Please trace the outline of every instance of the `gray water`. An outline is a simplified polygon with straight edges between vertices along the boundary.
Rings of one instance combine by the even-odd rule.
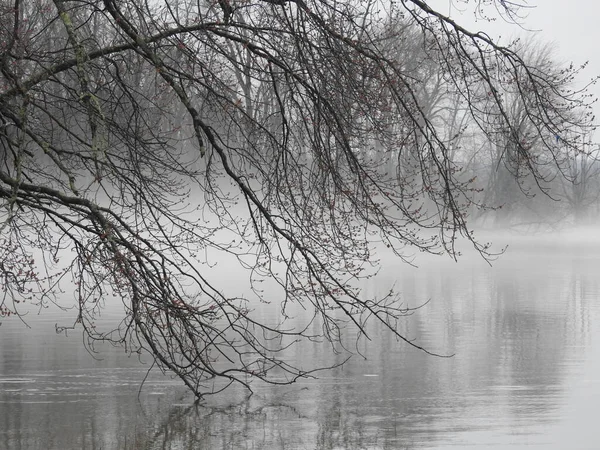
[[[385,291],[394,284],[411,306],[431,301],[399,326],[406,335],[432,351],[455,355],[450,358],[434,358],[396,341],[389,333],[374,328],[369,342],[361,342],[359,349],[367,358],[353,357],[345,366],[321,373],[318,380],[308,380],[286,387],[254,385],[255,393],[249,400],[241,389],[233,389],[198,406],[178,380],[153,370],[137,395],[149,366],[149,358],[129,358],[118,349],[101,346],[94,357],[84,348],[79,334],[57,335],[53,329],[60,313],[50,310],[28,318],[29,330],[12,317],[0,326],[0,449],[413,449],[484,448],[599,449],[600,359],[600,247],[584,241],[566,244],[550,240],[516,247],[489,268],[481,259],[469,258],[458,263],[444,260],[428,261],[418,269],[390,262],[380,276],[366,287],[367,292]],[[321,343],[303,346],[288,356],[292,361],[339,362],[344,356],[332,356]]]

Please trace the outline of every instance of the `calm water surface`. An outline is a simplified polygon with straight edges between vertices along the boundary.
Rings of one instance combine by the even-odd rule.
[[[110,347],[100,347],[95,359],[84,348],[77,332],[66,337],[53,332],[59,316],[51,311],[28,319],[30,330],[16,320],[5,320],[0,327],[0,449],[413,449],[484,448],[600,449],[599,413],[600,397],[600,247],[584,243],[569,247],[547,240],[511,251],[490,268],[481,259],[463,260],[459,264],[439,260],[415,269],[399,264],[389,264],[379,278],[366,287],[368,292],[382,292],[395,284],[410,306],[432,300],[400,325],[405,334],[430,350],[455,356],[448,358],[434,358],[397,342],[390,334],[375,328],[370,342],[360,343],[360,351],[369,358],[355,357],[344,366],[321,374],[318,380],[309,380],[283,388],[255,385],[256,394],[247,400],[243,391],[233,389],[199,407],[177,379],[152,371],[138,396],[140,384],[149,366]],[[317,362],[332,358],[323,344],[309,344],[288,355],[291,360]]]

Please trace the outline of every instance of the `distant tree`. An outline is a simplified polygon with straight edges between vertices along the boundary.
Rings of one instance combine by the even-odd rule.
[[[581,141],[580,148],[575,151],[571,149],[567,151],[568,158],[566,166],[567,173],[565,178],[560,180],[561,189],[556,189],[566,205],[566,215],[576,225],[588,225],[597,219],[597,215],[600,198],[600,157],[598,145],[593,143],[590,137],[584,136]],[[557,142],[560,146],[560,138]]]
[[[404,342],[419,347],[398,331],[397,321],[409,311],[394,291],[370,299],[361,290],[362,280],[376,272],[373,246],[384,244],[402,258],[414,250],[455,255],[454,242],[462,234],[485,256],[489,248],[474,240],[466,221],[477,186],[462,173],[453,138],[440,130],[441,94],[445,92],[492,144],[510,138],[519,173],[543,182],[549,163],[561,172],[564,152],[577,148],[577,135],[592,126],[586,94],[567,90],[560,81],[578,72],[569,67],[558,74],[527,63],[517,49],[500,46],[483,33],[470,32],[423,1],[403,0],[397,3],[305,0],[210,1],[4,0],[0,3],[0,275],[2,279],[1,315],[20,314],[22,302],[44,305],[59,299],[67,285],[73,285],[78,312],[74,326],[82,327],[90,341],[107,339],[132,352],[147,349],[161,368],[175,372],[198,397],[256,378],[273,383],[290,383],[312,370],[294,366],[281,354],[299,340],[322,338],[340,344],[342,328],[349,323],[366,335],[367,320],[381,323]],[[217,254],[248,274],[248,292],[242,296],[210,276]],[[127,311],[119,328],[107,333],[96,328],[95,322],[109,293],[119,295]],[[257,301],[279,302],[281,317],[276,323],[264,322],[254,310]],[[312,312],[305,327],[291,329],[288,315],[295,304]],[[494,4],[507,18],[518,18],[519,6],[511,2],[480,1],[478,6]],[[526,105],[516,120],[503,100],[508,90]],[[524,126],[536,144],[536,152],[520,138]],[[401,170],[389,170],[389,155],[395,158]],[[492,122],[504,135],[486,132]],[[418,51],[419,65],[406,64]],[[561,146],[555,145],[557,135],[565,136]]]
[[[479,133],[471,127],[466,128],[474,135],[477,144],[464,151],[471,154],[471,167],[484,188],[478,198],[478,204],[485,207],[480,208],[479,215],[492,217],[494,226],[501,227],[529,224],[536,225],[558,221],[561,215],[556,213],[562,209],[558,199],[566,189],[588,187],[594,174],[586,171],[586,183],[573,182],[579,176],[574,173],[575,166],[584,159],[590,166],[595,158],[582,146],[584,135],[581,130],[566,139],[561,131],[543,143],[535,122],[528,119],[530,113],[538,101],[554,105],[546,119],[551,122],[561,124],[566,122],[574,124],[581,120],[585,122],[587,118],[580,116],[581,110],[562,101],[562,92],[572,92],[574,88],[574,74],[560,65],[553,56],[550,46],[541,46],[531,41],[523,42],[517,40],[511,44],[527,64],[530,70],[552,81],[553,85],[540,98],[537,91],[528,88],[528,73],[522,70],[506,83],[498,94],[504,110],[500,110],[497,101],[484,94],[479,107],[490,114]],[[553,156],[561,160],[549,160],[545,150],[549,144],[557,149],[563,145],[563,141],[568,142],[567,148],[553,152]],[[535,174],[527,167],[530,161],[522,156],[525,149],[530,157],[538,160]],[[506,127],[503,114],[507,114],[514,128]],[[514,82],[519,75],[522,82]],[[566,196],[570,204],[572,196]]]

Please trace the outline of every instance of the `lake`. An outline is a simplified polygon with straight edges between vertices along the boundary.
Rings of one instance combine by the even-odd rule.
[[[148,374],[150,359],[130,357],[112,346],[99,346],[95,355],[86,350],[80,334],[59,335],[54,331],[61,313],[50,309],[27,317],[28,329],[16,318],[4,319],[0,329],[0,449],[417,449],[484,448],[600,449],[597,413],[600,396],[600,245],[583,240],[538,239],[518,242],[490,268],[481,258],[467,257],[458,262],[430,257],[417,269],[398,262],[389,262],[379,276],[364,287],[368,293],[383,291],[394,285],[411,307],[430,301],[399,325],[404,334],[429,350],[454,357],[446,358],[433,357],[403,344],[382,329],[373,326],[370,341],[361,341],[358,348],[367,359],[355,355],[347,364],[290,386],[253,385],[256,393],[248,398],[242,389],[232,389],[198,406],[179,380],[154,370]],[[288,354],[291,361],[341,362],[345,355],[332,355],[323,344],[309,343]],[[118,313],[109,309],[105,316]]]

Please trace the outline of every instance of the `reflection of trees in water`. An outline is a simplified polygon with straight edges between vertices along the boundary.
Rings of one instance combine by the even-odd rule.
[[[556,413],[560,406],[570,369],[584,358],[583,348],[588,344],[590,312],[589,293],[593,292],[596,297],[598,285],[592,265],[573,254],[566,254],[559,257],[547,254],[527,258],[526,264],[520,264],[505,273],[495,288],[498,305],[493,335],[503,337],[495,344],[503,351],[497,363],[499,384],[503,382],[507,392],[502,393],[508,400],[512,418],[535,416],[540,421],[556,419]]]
[[[174,407],[153,430],[138,430],[134,437],[130,437],[120,442],[120,448],[127,450],[188,448],[199,449],[320,449],[386,449],[413,448],[405,445],[399,446],[399,441],[394,430],[382,429],[377,431],[376,424],[368,425],[363,416],[344,409],[340,404],[332,403],[327,409],[327,414],[320,418],[318,424],[312,419],[304,416],[292,405],[274,404],[253,408],[241,405],[224,408],[204,408],[200,406]]]
[[[570,375],[569,368],[582,358],[595,329],[592,319],[600,285],[593,272],[596,261],[582,258],[531,258],[523,263],[506,259],[491,270],[463,265],[416,271],[408,282],[398,281],[398,289],[413,306],[431,298],[431,303],[401,324],[404,332],[432,350],[457,354],[452,359],[434,358],[401,345],[389,334],[375,328],[369,331],[373,340],[359,349],[368,359],[354,358],[347,364],[320,375],[320,379],[284,388],[269,386],[257,387],[257,394],[245,400],[241,391],[232,391],[228,406],[174,405],[183,400],[162,383],[150,384],[151,390],[144,389],[141,409],[129,396],[131,391],[114,391],[110,398],[98,398],[102,403],[91,421],[81,414],[80,422],[61,433],[62,440],[47,440],[52,449],[71,432],[71,442],[81,443],[85,449],[120,448],[128,450],[189,448],[194,449],[400,449],[447,443],[462,432],[499,430],[503,427],[535,426],[554,417]],[[323,343],[310,343],[296,348],[290,357],[307,364],[327,357]],[[11,415],[0,414],[6,429],[15,429],[14,419],[38,423],[43,411],[25,414],[14,408]],[[48,418],[47,430],[59,429],[64,420],[58,417],[72,406],[66,405]],[[107,375],[94,372],[94,382],[114,382]],[[348,336],[347,347],[353,349],[354,337]],[[346,355],[334,355],[333,362],[341,362]],[[5,442],[5,448],[14,448],[14,441]],[[87,394],[101,396],[102,389]],[[80,425],[83,438],[76,433]]]
[[[439,278],[434,277],[423,285],[421,296],[434,299],[433,307],[416,317],[416,337],[434,343],[449,342],[449,351],[458,353],[448,366],[432,360],[429,370],[439,373],[433,386],[448,393],[449,389],[472,396],[466,407],[474,412],[478,408],[490,415],[490,404],[509,409],[505,417],[515,421],[525,417],[531,421],[542,421],[561,405],[557,398],[564,391],[565,370],[571,362],[581,357],[577,352],[585,333],[585,323],[589,321],[589,312],[584,292],[592,292],[588,286],[594,278],[590,271],[572,264],[573,255],[567,256],[567,260],[550,255],[539,257],[530,255],[522,259],[504,258],[491,271],[446,267]],[[453,380],[453,386],[444,386],[444,381]],[[482,401],[490,402],[486,408]]]
[[[162,415],[163,420],[151,429],[141,429],[137,431],[133,440],[122,442],[120,447],[128,450],[185,448],[202,449],[272,449],[305,448],[302,427],[303,422],[306,418],[293,404],[275,403],[260,403],[251,397],[239,403],[220,407],[207,407],[195,404],[172,407],[167,413]]]
[[[228,449],[380,449],[413,448],[420,445],[442,443],[461,433],[540,423],[552,419],[560,401],[570,358],[577,358],[576,349],[589,334],[589,304],[598,287],[586,261],[573,260],[572,264],[562,259],[558,264],[529,259],[525,264],[508,261],[490,270],[466,267],[424,271],[399,287],[413,305],[431,298],[433,302],[402,324],[408,334],[422,344],[457,355],[449,359],[435,358],[409,349],[399,344],[388,334],[372,329],[373,342],[359,349],[369,357],[367,361],[357,358],[310,383],[291,389],[264,388],[248,400],[226,407],[173,407],[153,429],[138,429],[134,443],[121,447],[133,449],[173,448]],[[315,344],[304,347],[293,356],[303,360],[319,358],[324,346]],[[538,266],[536,270],[526,270],[530,264]],[[347,347],[352,348],[351,335]]]
[[[573,259],[572,268],[570,276],[568,295],[569,300],[566,304],[565,315],[573,317],[572,326],[568,331],[570,336],[568,340],[572,340],[574,345],[578,344],[579,339],[585,340],[589,339],[591,331],[590,327],[591,323],[590,318],[590,303],[596,299],[600,290],[600,283],[598,278],[593,269],[599,267],[599,260],[583,256]]]
[[[369,364],[380,374],[379,391],[361,396],[361,403],[368,405],[371,398],[377,399],[380,408],[400,418],[394,422],[404,437],[412,436],[412,442],[434,441],[462,431],[489,430],[523,425],[533,426],[556,418],[556,410],[561,407],[570,366],[582,358],[582,340],[589,336],[589,300],[598,294],[598,285],[588,263],[578,263],[570,253],[567,258],[545,255],[541,257],[529,256],[520,260],[505,258],[489,270],[482,264],[441,265],[410,273],[400,280],[398,288],[405,298],[415,304],[431,299],[431,303],[407,321],[403,333],[422,345],[437,352],[457,353],[450,359],[430,358],[397,346],[389,337],[377,336],[376,343],[368,348]]]
[[[318,427],[318,432],[316,436],[316,445],[310,446],[319,450],[342,449],[396,449],[413,448],[414,434],[405,432],[403,421],[411,416],[410,422],[418,421],[427,428],[428,419],[422,420],[423,416],[405,411],[401,407],[396,410],[391,409],[385,397],[381,397],[378,393],[359,383],[348,384],[342,389],[333,389],[331,395],[319,394]],[[433,430],[427,438],[421,437],[426,441],[432,438]],[[412,403],[403,406],[416,405]]]
[[[206,429],[206,422],[199,420],[193,420],[197,415],[197,406],[193,404],[188,406],[176,406],[170,409],[160,424],[154,427],[154,430],[138,430],[131,442],[124,441],[124,448],[134,450],[140,449],[169,448],[174,444],[188,442],[203,442],[205,435],[210,434],[210,429]]]

